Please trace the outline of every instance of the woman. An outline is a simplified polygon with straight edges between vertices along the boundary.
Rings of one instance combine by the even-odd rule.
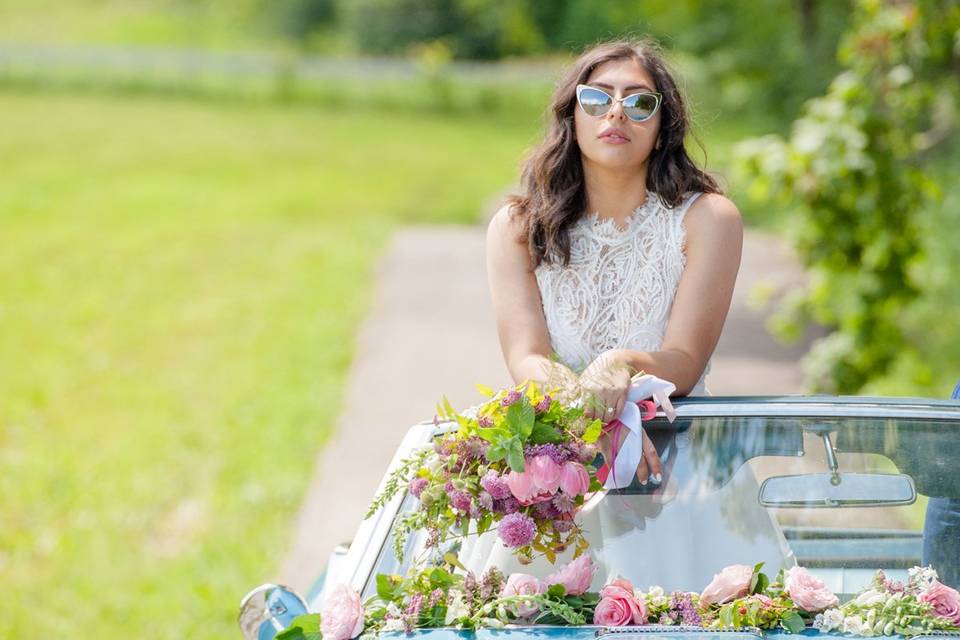
[[[675,383],[679,395],[707,393],[703,380],[729,308],[742,250],[742,222],[737,208],[721,192],[715,181],[692,162],[684,147],[688,124],[684,101],[657,48],[649,40],[608,42],[583,53],[557,88],[551,103],[548,134],[527,161],[522,178],[523,193],[512,197],[490,222],[487,240],[488,273],[502,351],[514,381],[566,378],[577,381],[591,398],[588,413],[609,420],[622,410],[633,372],[641,370]],[[659,482],[661,470],[655,448],[644,434],[644,455],[637,472],[644,485],[648,476]]]

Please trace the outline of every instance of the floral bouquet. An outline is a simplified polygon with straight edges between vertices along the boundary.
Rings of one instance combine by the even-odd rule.
[[[598,454],[597,441],[602,431],[602,421],[585,418],[584,408],[557,400],[561,389],[543,392],[534,382],[496,392],[481,386],[489,400],[473,410],[458,414],[446,400],[438,408],[438,418],[453,421],[457,428],[435,437],[432,444],[414,453],[389,478],[384,491],[372,502],[367,518],[404,487],[420,501],[420,509],[399,519],[393,546],[398,557],[402,557],[409,531],[424,529],[428,532],[426,547],[435,548],[453,532],[454,537],[485,532],[497,523],[500,540],[524,563],[532,560],[536,552],[554,563],[558,554],[572,547],[576,558],[589,546],[574,518],[588,493],[602,489],[592,464]]]

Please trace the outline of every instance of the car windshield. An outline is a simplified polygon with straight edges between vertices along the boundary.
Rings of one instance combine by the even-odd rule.
[[[589,552],[600,566],[594,587],[620,574],[639,586],[660,585],[669,590],[700,591],[724,565],[763,563],[768,576],[797,564],[807,567],[840,595],[850,595],[865,586],[880,568],[892,578],[906,579],[906,570],[925,561],[939,570],[942,581],[957,585],[960,539],[955,530],[944,526],[944,518],[960,519],[960,478],[955,461],[960,459],[960,420],[839,417],[703,417],[644,423],[661,456],[665,473],[660,486],[633,484],[628,488],[595,494],[577,516],[590,543]],[[494,531],[472,536],[441,552],[456,551],[463,565],[478,574],[493,565],[507,573],[520,571],[542,577],[557,569],[540,556],[531,565],[520,565]],[[398,562],[388,540],[372,573],[404,573],[412,559],[423,556],[424,535],[410,536],[403,562]],[[417,509],[417,501],[408,495],[400,511]],[[558,565],[573,557],[569,551],[557,560]],[[368,581],[366,596],[376,588]]]

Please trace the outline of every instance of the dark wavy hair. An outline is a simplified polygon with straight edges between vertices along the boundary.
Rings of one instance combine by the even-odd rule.
[[[570,262],[569,227],[584,213],[587,203],[580,149],[575,139],[574,111],[576,107],[576,86],[586,82],[591,74],[601,64],[614,60],[633,59],[643,66],[653,78],[656,90],[663,94],[658,148],[650,153],[645,187],[658,195],[665,205],[675,208],[690,192],[723,193],[716,181],[693,162],[685,148],[685,138],[688,131],[688,116],[684,100],[665,62],[659,46],[650,39],[626,39],[601,43],[582,53],[556,88],[547,115],[548,129],[544,140],[532,150],[524,164],[521,180],[521,194],[507,197],[514,216],[518,216],[529,248],[532,266],[558,261],[565,266]]]

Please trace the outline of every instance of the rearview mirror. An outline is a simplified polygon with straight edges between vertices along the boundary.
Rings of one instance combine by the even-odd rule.
[[[916,491],[912,480],[909,476],[901,474],[823,473],[819,474],[776,476],[767,478],[760,487],[759,501],[762,506],[785,508],[833,508],[908,505],[916,501]]]

